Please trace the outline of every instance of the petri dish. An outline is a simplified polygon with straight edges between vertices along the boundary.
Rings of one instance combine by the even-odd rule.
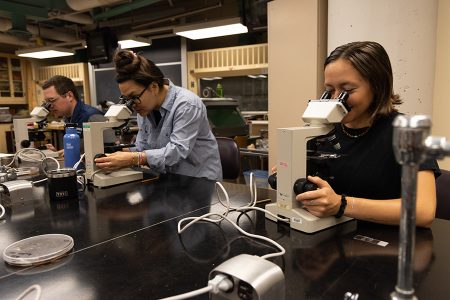
[[[3,258],[6,263],[17,266],[31,266],[46,263],[59,258],[65,255],[73,248],[74,244],[73,238],[67,235],[61,234],[46,234],[35,236],[21,240],[14,243],[5,248],[3,252]]]

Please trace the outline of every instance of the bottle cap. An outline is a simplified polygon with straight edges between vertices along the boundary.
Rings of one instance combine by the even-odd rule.
[[[77,123],[66,123],[65,126],[65,128],[71,127],[72,128],[76,128],[77,127]]]

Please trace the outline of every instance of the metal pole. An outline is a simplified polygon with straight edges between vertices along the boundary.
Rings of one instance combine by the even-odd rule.
[[[416,198],[417,174],[418,169],[417,165],[403,165],[402,172],[402,195],[400,229],[399,237],[400,241],[398,259],[397,285],[395,287],[395,292],[392,293],[391,298],[394,299],[418,299],[414,296],[413,279],[413,267],[412,263],[414,255],[415,242]]]
[[[398,266],[397,283],[395,287],[395,291],[391,294],[391,299],[396,300],[418,300],[414,295],[413,280],[413,264],[415,241],[416,213],[416,201],[417,179],[418,166],[423,161],[426,156],[426,149],[424,142],[429,133],[431,126],[431,122],[428,116],[413,116],[411,117],[400,115],[394,121],[393,148],[397,160],[402,166],[401,193],[401,210],[399,234],[399,243]]]

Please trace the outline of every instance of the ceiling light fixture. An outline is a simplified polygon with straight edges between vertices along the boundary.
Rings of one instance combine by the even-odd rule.
[[[44,47],[31,48],[19,50],[18,49],[15,53],[17,56],[24,57],[41,59],[50,58],[60,57],[74,55],[75,53],[73,50],[65,48],[50,46],[46,46]]]
[[[221,77],[205,77],[201,78],[201,80],[210,81],[216,80],[220,80],[224,78]]]
[[[151,45],[152,41],[149,39],[141,37],[133,36],[125,36],[121,38],[118,42],[120,45],[121,49],[125,49],[132,48],[142,47]]]
[[[242,24],[240,18],[231,18],[233,19],[228,19],[216,21],[202,23],[189,25],[181,26],[174,28],[174,33],[181,36],[194,40],[215,37],[238,34],[244,33],[248,33],[248,28]]]

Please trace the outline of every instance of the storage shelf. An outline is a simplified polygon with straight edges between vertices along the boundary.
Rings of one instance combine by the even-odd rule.
[[[13,55],[7,54],[0,54],[0,83],[1,87],[0,94],[0,105],[19,104],[26,104],[27,100],[25,97],[25,87],[23,86],[24,82],[23,80],[24,76],[23,72],[22,65],[23,60]]]

